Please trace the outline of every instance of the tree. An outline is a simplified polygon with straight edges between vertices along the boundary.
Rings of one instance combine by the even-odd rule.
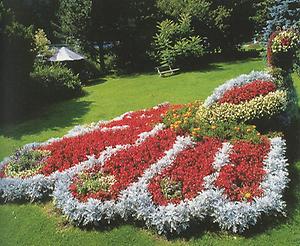
[[[269,8],[269,19],[264,30],[264,39],[267,40],[272,32],[275,31],[277,27],[286,28],[299,28],[300,26],[300,4],[299,0],[275,0],[275,1],[274,5]]]
[[[178,24],[171,20],[167,19],[159,23],[157,27],[159,32],[154,36],[154,42],[156,54],[155,55],[156,60],[162,65],[167,64],[171,65],[177,62],[181,59],[188,58],[189,60],[194,57],[201,57],[204,53],[204,48],[202,43],[202,39],[198,36],[192,36],[193,30],[191,26],[191,17],[187,14],[182,14],[179,19]]]
[[[0,112],[1,117],[8,118],[12,115],[22,112],[20,105],[25,106],[29,101],[24,99],[26,98],[31,90],[30,85],[30,72],[32,71],[35,54],[31,51],[33,47],[33,26],[25,26],[16,21],[13,12],[9,9],[5,8],[2,2],[0,2],[0,30],[1,28],[0,45],[1,48],[0,53],[1,60],[0,61],[0,107],[1,105]]]
[[[262,30],[265,28],[267,20],[269,19],[269,8],[274,5],[275,0],[263,0],[265,1],[258,0],[254,0],[253,3],[256,10],[255,15],[251,17],[255,24],[255,33],[257,34],[261,34]]]
[[[87,37],[90,23],[92,3],[92,0],[87,0],[83,1],[79,0],[60,0],[57,15],[58,22],[56,25],[57,29],[56,35],[62,43],[67,44],[77,51],[83,52],[88,42]]]
[[[165,14],[170,16],[177,17],[181,15],[182,14],[187,14],[200,20],[204,20],[207,16],[207,15],[210,10],[212,4],[211,1],[207,0],[175,0],[171,1],[161,0],[157,0],[157,4],[158,8],[164,12]]]
[[[57,10],[59,0],[3,0],[4,5],[7,9],[11,9],[14,12],[15,20],[22,24],[26,26],[32,25],[36,28],[42,28],[52,40],[53,38],[53,28],[52,23],[54,19],[56,10]]]
[[[222,48],[220,49],[224,52],[231,52],[237,49],[240,43],[251,40],[254,33],[254,21],[249,17],[255,15],[255,8],[252,0],[230,0],[226,1],[218,0],[176,0],[171,2],[166,0],[157,0],[157,4],[161,11],[167,15],[178,18],[179,13],[186,13],[191,15],[194,29],[196,34],[207,37],[210,44],[211,50]]]
[[[130,0],[126,1],[112,0],[94,0],[92,7],[91,27],[89,37],[90,40],[97,44],[99,48],[98,53],[99,60],[102,61],[106,51],[102,49],[104,43],[112,44],[113,48],[109,50],[117,57],[118,67],[127,70],[139,70],[143,68],[147,65],[148,59],[147,51],[150,50],[152,38],[156,31],[157,15],[157,10],[155,4],[155,0]]]

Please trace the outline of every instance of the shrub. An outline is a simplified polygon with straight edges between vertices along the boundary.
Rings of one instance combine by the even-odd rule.
[[[78,75],[74,75],[72,71],[65,67],[60,64],[50,65],[52,66],[39,64],[35,66],[34,70],[31,74],[32,79],[36,85],[36,89],[49,101],[52,101],[56,99],[69,98],[77,94],[81,91],[81,83]]]
[[[99,65],[95,62],[88,58],[87,58],[83,60],[71,61],[62,63],[68,68],[71,69],[71,70],[74,74],[78,74],[79,79],[83,82],[81,83],[87,83],[85,82],[91,79],[94,79],[100,76],[100,70]]]
[[[158,28],[158,32],[154,37],[155,57],[158,63],[163,64],[169,64],[171,65],[180,61],[183,63],[188,61],[188,59],[202,57],[204,53],[203,39],[198,36],[192,36],[193,30],[191,26],[191,17],[188,15],[181,15],[178,23],[176,23],[171,20],[167,19],[159,23],[157,27]]]
[[[52,56],[54,52],[54,50],[52,49],[50,49],[51,42],[50,41],[47,37],[43,29],[39,29],[35,32],[34,37],[34,46],[35,46],[33,50],[35,53],[45,59],[46,59]]]

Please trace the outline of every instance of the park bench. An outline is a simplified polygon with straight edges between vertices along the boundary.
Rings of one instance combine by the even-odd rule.
[[[173,75],[174,73],[179,71],[181,69],[177,68],[171,68],[171,66],[166,64],[167,65],[164,65],[156,67],[157,70],[160,77],[167,75]]]

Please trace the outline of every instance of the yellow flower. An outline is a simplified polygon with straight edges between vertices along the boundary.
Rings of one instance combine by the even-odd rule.
[[[217,128],[217,126],[216,125],[212,125],[211,128],[212,130],[213,128],[213,130]]]
[[[245,131],[250,132],[253,130],[251,128],[246,128],[248,129]]]
[[[247,193],[244,193],[244,198],[248,199],[252,197],[250,196],[253,195],[249,192],[245,192]]]

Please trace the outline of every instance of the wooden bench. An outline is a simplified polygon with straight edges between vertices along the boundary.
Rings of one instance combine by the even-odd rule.
[[[171,68],[171,66],[169,65],[161,65],[163,66],[156,67],[158,73],[160,77],[167,75],[173,75],[174,73],[179,71],[181,69],[177,68]]]

